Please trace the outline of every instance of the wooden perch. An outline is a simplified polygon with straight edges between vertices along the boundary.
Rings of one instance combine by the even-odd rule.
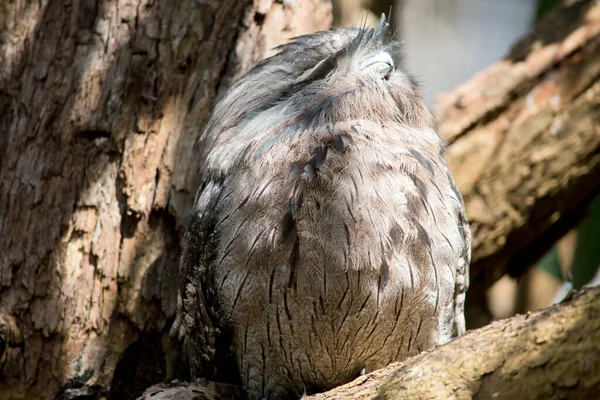
[[[303,400],[316,400],[469,399],[473,398],[490,399],[527,399],[558,398],[581,399],[595,398],[600,390],[600,287],[579,293],[568,301],[538,312],[512,317],[473,331],[447,344],[425,352],[402,363],[396,363],[368,374],[328,392],[306,397]],[[168,385],[162,384],[148,389],[139,400],[193,399],[192,394],[202,395],[208,400],[224,398],[221,394],[226,387],[221,388],[213,383],[201,382],[186,384],[176,382]]]
[[[507,272],[517,275],[534,262],[561,236],[578,223],[583,216],[585,207],[600,191],[600,1],[577,1],[573,5],[559,7],[547,17],[527,36],[518,43],[504,60],[485,70],[452,92],[440,98],[437,109],[440,133],[449,141],[448,162],[465,201],[473,235],[470,298],[478,298],[481,292]]]

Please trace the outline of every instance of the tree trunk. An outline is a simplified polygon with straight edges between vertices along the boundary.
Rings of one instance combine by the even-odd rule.
[[[16,1],[0,3],[0,237],[0,398],[70,398],[111,394],[111,398],[132,398],[150,384],[175,376],[164,356],[176,354],[165,337],[176,308],[177,274],[181,227],[196,190],[196,168],[192,146],[209,115],[214,97],[234,79],[288,37],[328,28],[330,21],[330,4],[322,0],[283,3],[271,0],[146,1]]]

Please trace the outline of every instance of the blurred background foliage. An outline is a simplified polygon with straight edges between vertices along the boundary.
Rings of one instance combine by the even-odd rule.
[[[382,13],[390,16],[391,23],[403,45],[404,63],[402,67],[417,78],[428,103],[434,106],[437,95],[452,89],[492,63],[502,58],[516,41],[530,30],[535,23],[554,7],[560,4],[561,0],[334,0],[334,26],[374,26]],[[574,230],[565,235],[535,266],[518,278],[505,276],[488,291],[487,306],[494,318],[501,318],[545,307],[564,298],[570,290],[600,284],[600,197],[590,207],[587,218]]]

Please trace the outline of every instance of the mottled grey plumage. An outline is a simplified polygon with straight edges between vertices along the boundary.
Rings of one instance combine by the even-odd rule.
[[[283,398],[330,388],[356,378],[364,367],[368,371],[408,357],[465,331],[463,311],[470,256],[470,235],[463,204],[443,159],[444,143],[435,132],[433,121],[414,84],[405,74],[393,68],[398,50],[384,19],[376,29],[335,30],[296,38],[294,42],[280,47],[278,54],[262,62],[233,85],[219,102],[197,148],[203,182],[196,199],[192,220],[185,237],[181,268],[184,324],[188,335],[193,375],[238,380],[251,398]]]

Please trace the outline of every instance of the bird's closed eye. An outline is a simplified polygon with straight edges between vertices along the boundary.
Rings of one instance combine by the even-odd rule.
[[[390,76],[394,69],[394,63],[391,57],[386,51],[381,51],[370,56],[364,60],[360,62],[360,70],[369,70],[374,72],[380,75],[384,79],[388,80]]]

